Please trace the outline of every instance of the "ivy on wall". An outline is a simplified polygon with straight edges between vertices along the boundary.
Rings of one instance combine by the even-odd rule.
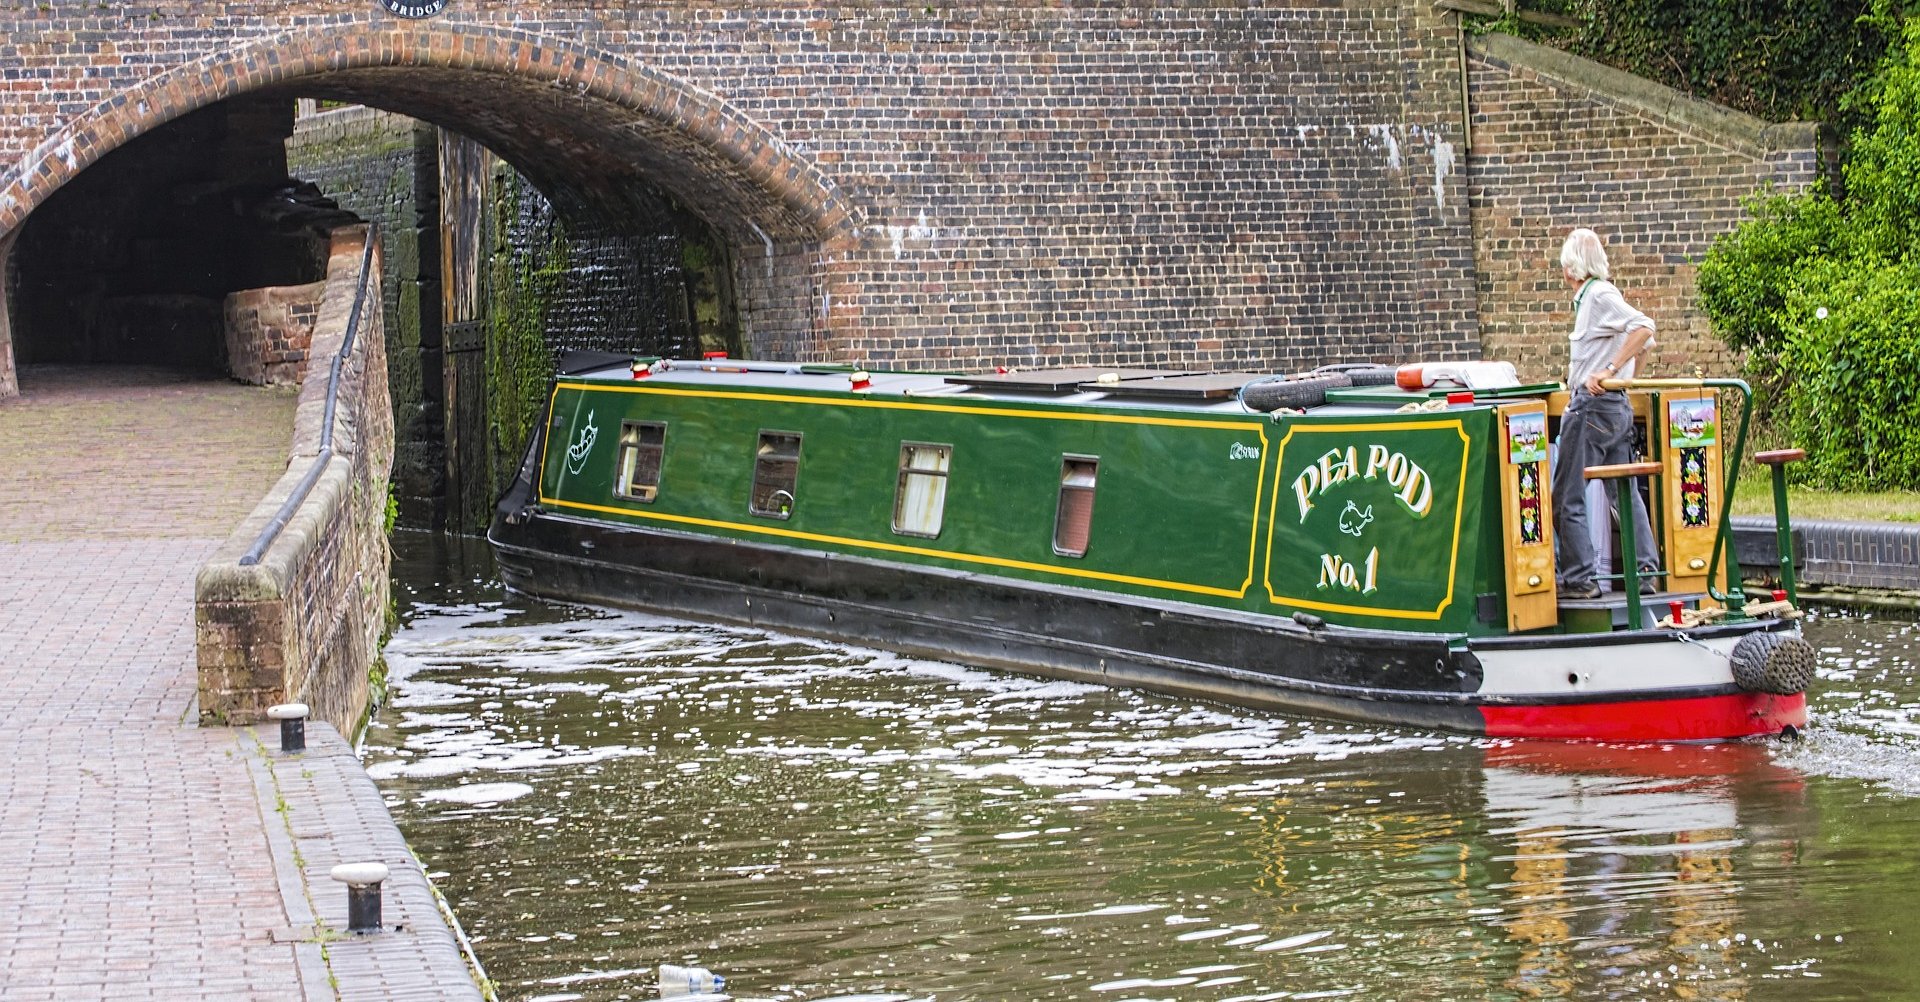
[[[489,433],[488,464],[491,497],[498,497],[517,472],[527,438],[544,403],[546,388],[554,370],[554,356],[547,343],[548,315],[554,300],[563,291],[571,262],[566,233],[557,219],[549,219],[543,239],[515,247],[507,241],[520,217],[520,201],[529,195],[528,183],[515,172],[506,171],[496,180],[491,229],[495,248],[490,256],[487,288],[492,332],[486,358],[486,390]]]
[[[1887,50],[1890,0],[1597,0],[1521,0],[1525,8],[1572,17],[1580,27],[1551,27],[1510,19],[1502,28],[1662,83],[1692,95],[1774,121],[1820,121],[1834,126],[1837,135],[1847,136],[1867,122],[1847,100],[1857,83],[1871,72]]]

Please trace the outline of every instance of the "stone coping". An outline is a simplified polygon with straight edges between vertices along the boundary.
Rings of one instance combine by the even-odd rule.
[[[1693,97],[1672,88],[1601,63],[1509,35],[1495,33],[1469,38],[1468,49],[1473,56],[1514,69],[1526,70],[1562,88],[1585,93],[1666,126],[1727,145],[1761,160],[1775,153],[1804,150],[1819,146],[1819,124],[1811,122],[1772,123],[1757,117]]]
[[[1920,524],[1792,519],[1792,530],[1797,582],[1803,586],[1840,586],[1920,592]],[[1731,519],[1737,558],[1743,566],[1762,568],[1774,567],[1777,560],[1776,528],[1772,516],[1737,516]]]

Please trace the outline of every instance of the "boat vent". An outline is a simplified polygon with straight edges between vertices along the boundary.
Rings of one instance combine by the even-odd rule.
[[[1000,373],[948,376],[946,382],[983,388],[1054,392],[1085,389],[1112,392],[1114,386],[1130,381],[1194,374],[1173,370],[1079,367],[1068,368],[1038,369]]]

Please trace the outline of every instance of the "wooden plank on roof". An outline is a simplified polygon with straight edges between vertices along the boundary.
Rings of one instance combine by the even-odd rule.
[[[1139,379],[1131,379],[1109,384],[1089,383],[1081,384],[1080,389],[1093,392],[1104,392],[1119,396],[1133,396],[1187,399],[1225,399],[1235,396],[1244,385],[1257,379],[1265,378],[1265,374],[1243,373],[1207,373],[1203,374],[1187,374]]]
[[[1099,383],[1103,377],[1111,376],[1113,380],[1130,380],[1189,374],[1178,370],[1164,370],[1121,368],[1073,367],[1063,368],[1023,370],[1001,373],[949,376],[946,382],[977,387],[1053,392],[1075,389],[1085,383]]]

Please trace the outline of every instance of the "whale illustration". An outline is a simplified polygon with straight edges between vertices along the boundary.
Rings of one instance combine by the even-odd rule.
[[[594,412],[590,411],[585,425],[580,431],[578,437],[568,446],[566,467],[569,474],[577,475],[581,472],[597,438],[597,427],[594,422]]]
[[[1342,531],[1357,538],[1361,536],[1367,524],[1373,520],[1373,514],[1371,504],[1362,512],[1353,501],[1349,500],[1339,519],[1339,526]]]

